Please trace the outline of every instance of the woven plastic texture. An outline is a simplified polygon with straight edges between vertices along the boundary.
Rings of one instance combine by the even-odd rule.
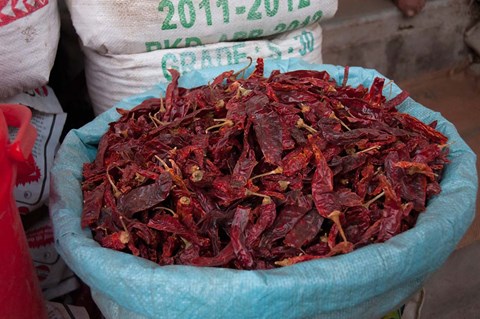
[[[446,167],[441,185],[443,192],[430,200],[426,211],[421,214],[415,227],[381,244],[374,244],[344,255],[301,263],[286,267],[265,271],[243,271],[226,269],[183,266],[159,266],[152,262],[127,254],[103,248],[91,238],[90,230],[80,228],[82,164],[95,158],[97,143],[111,121],[120,117],[113,108],[81,128],[68,133],[59,151],[52,172],[52,186],[50,208],[54,226],[57,249],[72,270],[91,287],[93,296],[106,318],[350,318],[378,318],[398,306],[422,286],[423,282],[447,259],[473,220],[478,183],[475,164],[476,156],[460,137],[454,126],[438,114],[407,98],[399,107],[400,111],[408,113],[427,123],[437,119],[439,128],[450,140],[450,164]],[[345,68],[329,65],[311,65],[298,60],[265,61],[266,75],[275,69],[286,71],[300,69],[326,70],[341,84]],[[193,87],[210,82],[218,73],[231,69],[240,70],[243,65],[191,72],[180,79],[180,86]],[[382,75],[373,70],[350,68],[348,84],[370,86],[374,78]],[[164,95],[166,84],[160,84],[146,93],[123,100],[117,106],[124,108],[131,108],[147,98]],[[402,91],[393,83],[385,88],[384,95],[391,99]]]

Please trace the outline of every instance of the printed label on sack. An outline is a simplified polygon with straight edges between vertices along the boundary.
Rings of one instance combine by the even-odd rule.
[[[337,0],[247,0],[243,1],[225,0],[164,0],[152,1],[140,0],[135,2],[124,0],[113,1],[107,0],[85,0],[81,1],[67,0],[75,27],[85,46],[102,54],[128,54],[189,47],[228,41],[243,41],[262,38],[304,28],[317,23],[321,20],[331,18],[337,9]]]
[[[302,28],[319,21],[323,14],[322,9],[308,15],[311,0],[295,0],[295,6],[293,0],[284,1],[276,0],[256,0],[248,6],[244,5],[235,5],[227,0],[203,0],[195,4],[190,0],[180,1],[176,4],[170,0],[162,0],[157,9],[165,14],[161,27],[161,31],[174,30],[186,30],[191,29],[194,34],[197,27],[220,30],[231,23],[231,15],[235,16],[235,20],[243,21],[242,26],[249,25],[254,21],[269,18],[273,18],[279,13],[303,9],[305,14],[300,20],[294,19],[288,20],[289,16],[282,17],[280,22],[275,23],[271,27],[267,24],[262,28],[242,29],[237,27],[229,33],[218,32],[217,40],[206,39],[207,42],[243,41]],[[144,46],[147,52],[155,50],[194,46],[204,44],[200,37],[176,37],[163,39],[159,41],[147,41]],[[283,7],[287,10],[279,10]],[[213,7],[211,2],[216,3]]]
[[[267,39],[238,42],[224,42],[193,47],[153,51],[148,53],[104,56],[90,50],[85,50],[87,83],[94,110],[97,115],[111,107],[122,98],[136,94],[146,90],[158,83],[171,81],[171,75],[168,69],[176,69],[182,74],[190,71],[248,62],[249,58],[255,59],[259,57],[267,59],[277,59],[300,58],[308,62],[321,63],[321,25],[317,24],[303,29],[285,33],[280,36]]]
[[[42,8],[48,4],[49,0],[0,0],[0,27],[7,24],[29,15],[34,12]]]
[[[267,42],[265,47],[261,47],[260,43],[254,47],[254,53],[249,46],[247,49],[248,42],[241,42],[228,46],[217,47],[215,50],[207,49],[198,50],[197,48],[191,50],[187,49],[178,54],[171,53],[167,53],[162,56],[161,62],[163,75],[167,81],[171,81],[171,76],[168,70],[172,68],[176,69],[183,73],[195,70],[226,65],[236,64],[248,61],[248,56],[256,56],[261,50],[267,54],[262,55],[266,58],[282,59],[282,55],[294,55],[298,57],[302,57],[313,51],[315,44],[315,38],[312,32],[304,30],[292,39],[297,42],[295,46],[283,48],[276,44],[271,42]]]
[[[46,86],[27,91],[21,94],[7,98],[0,98],[0,103],[22,104],[31,108],[32,116],[30,123],[34,126],[37,132],[37,137],[31,152],[32,155],[25,164],[20,164],[18,171],[23,173],[17,175],[17,185],[15,186],[14,193],[16,203],[20,213],[25,214],[38,208],[45,204],[48,199],[50,184],[49,172],[53,161],[55,152],[58,146],[58,142],[66,119],[66,113],[64,113],[52,89]],[[10,141],[14,139],[18,131],[16,127],[8,127]]]
[[[51,226],[52,225],[47,224],[34,229],[28,231],[27,234],[27,239],[29,247],[33,249],[36,249],[53,244],[54,242],[53,230]]]
[[[47,299],[55,298],[74,290],[78,287],[74,275],[68,267],[55,249],[53,229],[51,221],[47,215],[25,231],[30,253],[44,297]]]

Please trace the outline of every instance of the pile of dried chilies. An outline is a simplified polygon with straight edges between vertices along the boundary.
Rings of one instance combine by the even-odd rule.
[[[203,266],[217,266],[241,269],[267,269],[349,252],[356,248],[373,243],[380,243],[414,226],[419,213],[425,209],[427,199],[440,192],[439,180],[448,155],[447,138],[435,129],[436,123],[424,124],[410,115],[399,113],[394,107],[406,97],[402,95],[388,102],[382,94],[384,79],[376,78],[370,88],[337,85],[326,72],[304,70],[282,73],[275,71],[267,78],[263,76],[263,60],[259,59],[253,73],[245,79],[232,71],[222,73],[207,85],[189,89],[178,87],[179,72],[171,70],[173,79],[167,88],[165,98],[148,99],[130,111],[120,110],[121,118],[112,124],[100,141],[95,162],[84,164],[82,227],[91,227],[95,239],[103,246],[146,258],[161,265],[177,264]]]

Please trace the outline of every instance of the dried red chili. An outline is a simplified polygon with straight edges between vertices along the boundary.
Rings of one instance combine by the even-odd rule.
[[[395,108],[407,95],[403,93],[388,102],[382,94],[384,79],[376,78],[370,88],[346,86],[347,68],[343,82],[339,85],[325,72],[302,70],[283,73],[274,70],[268,78],[263,76],[263,60],[259,59],[252,75],[243,79],[231,71],[222,73],[208,85],[187,89],[178,86],[179,73],[174,70],[164,98],[148,99],[130,111],[120,110],[121,118],[112,124],[100,141],[95,162],[84,164],[82,227],[90,227],[96,240],[103,246],[143,257],[162,265],[178,264],[226,267],[242,269],[267,269],[350,252],[354,249],[375,242],[382,242],[414,226],[417,217],[426,207],[428,198],[439,193],[442,170],[448,162],[447,138],[435,129],[437,123],[425,124],[410,115],[399,113]]]

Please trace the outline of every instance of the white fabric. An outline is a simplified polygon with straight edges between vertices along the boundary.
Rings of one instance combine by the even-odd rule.
[[[115,0],[66,0],[76,30],[85,46],[102,54],[128,54],[185,47],[229,41],[250,40],[301,28],[332,17],[335,13],[338,5],[337,0],[246,0],[242,1],[214,0]]]
[[[23,91],[33,89],[47,84],[52,66],[54,62],[58,44],[60,27],[57,5],[57,0],[7,0],[0,3],[0,97],[6,97],[13,96]]]
[[[296,57],[312,63],[322,63],[321,49],[322,35],[321,26],[317,23],[306,28],[292,31],[268,38],[242,42],[224,42],[193,47],[154,51],[145,53],[116,55],[102,55],[85,47],[86,62],[85,66],[88,90],[96,116],[113,106],[123,98],[129,96],[143,92],[159,82],[168,82],[171,78],[168,69],[173,68],[178,69],[182,74],[189,71],[241,63],[248,61],[248,56],[254,59],[261,57],[275,59],[285,59]]]

